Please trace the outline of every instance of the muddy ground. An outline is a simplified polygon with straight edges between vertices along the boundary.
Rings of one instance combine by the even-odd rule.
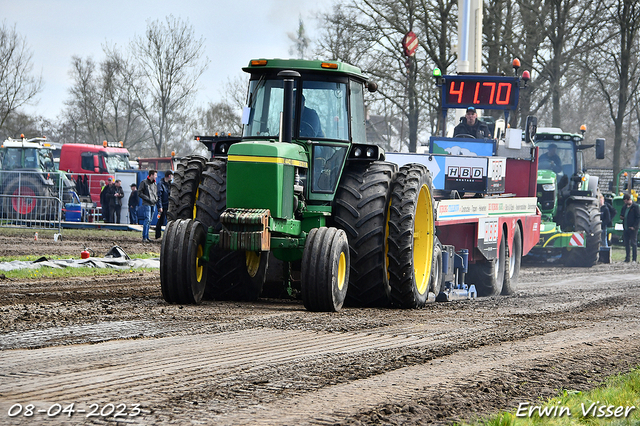
[[[435,304],[419,310],[360,309],[348,308],[337,314],[309,313],[297,300],[263,299],[255,303],[206,302],[199,306],[171,306],[162,301],[158,273],[132,273],[116,276],[46,280],[0,280],[0,424],[237,424],[348,424],[448,424],[461,420],[469,420],[556,394],[560,389],[583,390],[596,386],[605,377],[640,365],[640,266],[616,263],[585,269],[523,265],[519,289],[514,296]],[[60,244],[32,236],[0,235],[0,255],[31,254],[57,254],[75,256],[87,245],[104,254],[115,242],[129,253],[159,252],[159,243],[142,244],[137,233],[116,239],[107,233],[87,240],[69,233]],[[74,412],[54,414],[73,404]],[[25,416],[28,404],[33,404],[33,416]]]

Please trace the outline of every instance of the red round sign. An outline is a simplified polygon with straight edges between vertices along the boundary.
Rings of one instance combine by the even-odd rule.
[[[418,40],[416,34],[411,31],[404,36],[402,43],[404,51],[405,56],[413,56],[418,46]]]

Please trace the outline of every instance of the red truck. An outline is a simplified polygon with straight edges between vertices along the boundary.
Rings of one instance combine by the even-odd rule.
[[[101,180],[106,182],[109,177],[113,178],[116,170],[128,170],[132,168],[129,161],[129,151],[123,147],[122,142],[105,142],[101,145],[85,144],[65,144],[61,146],[59,169],[71,173],[76,184],[80,196],[89,197],[97,206],[101,206],[100,202]]]

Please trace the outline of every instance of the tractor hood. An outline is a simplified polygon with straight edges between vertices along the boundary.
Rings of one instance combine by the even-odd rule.
[[[256,209],[268,209],[274,218],[293,219],[294,203],[294,186],[298,180],[305,176],[308,166],[308,159],[303,147],[296,144],[264,141],[242,142],[231,145],[229,149],[227,167],[227,208]]]
[[[542,170],[538,170],[537,178],[537,182],[538,184],[542,184],[555,183],[556,181],[556,177],[557,177],[556,173],[550,170],[540,169]]]

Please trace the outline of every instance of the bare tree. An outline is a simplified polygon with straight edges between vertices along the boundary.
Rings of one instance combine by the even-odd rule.
[[[72,56],[72,67],[69,73],[73,81],[73,85],[69,90],[70,97],[65,103],[66,108],[65,113],[67,120],[71,122],[75,130],[74,133],[73,142],[81,142],[98,143],[100,138],[98,127],[98,118],[100,102],[100,96],[98,92],[96,72],[96,65],[92,58],[83,59],[77,56]]]
[[[640,51],[640,44],[638,39],[640,28],[640,5],[637,1],[629,0],[610,1],[607,8],[607,17],[609,21],[609,32],[615,35],[615,39],[592,50],[583,63],[590,72],[597,83],[614,125],[613,167],[615,176],[625,164],[621,164],[621,150],[623,142],[623,128],[629,114],[633,109],[634,100],[637,96],[640,83],[640,62],[638,58]]]
[[[198,109],[197,129],[204,134],[209,135],[219,134],[224,135],[230,134],[233,136],[240,136],[242,133],[242,127],[241,118],[236,109],[231,105],[225,102],[220,102],[216,103],[209,103],[207,107]]]
[[[149,127],[152,140],[159,156],[166,155],[166,143],[176,130],[177,123],[184,122],[190,111],[197,89],[197,81],[207,67],[208,60],[202,61],[204,38],[196,39],[192,27],[178,18],[169,15],[164,22],[158,21],[150,22],[144,36],[136,38],[131,44],[131,52],[137,63],[141,79],[146,83],[142,86],[134,87],[135,95],[139,103],[141,115]]]
[[[17,33],[15,27],[9,28],[4,22],[0,28],[0,129],[2,129],[8,117],[21,107],[33,101],[35,97],[42,89],[42,77],[32,75],[33,68],[32,59],[32,54],[29,50],[26,39]]]
[[[346,5],[333,7],[333,13],[322,16],[324,32],[318,44],[337,59],[349,62],[359,67],[366,73],[381,81],[372,110],[384,109],[386,115],[391,112],[404,116],[401,120],[393,119],[394,124],[407,122],[407,131],[402,130],[405,124],[401,124],[401,137],[407,134],[409,151],[416,152],[418,135],[426,122],[432,124],[432,134],[440,115],[438,93],[431,75],[434,68],[439,67],[444,73],[453,62],[454,56],[451,51],[451,37],[455,23],[454,10],[455,0],[402,0],[392,2],[388,0],[354,0]],[[418,35],[419,47],[414,56],[408,58],[404,56],[401,41],[410,30]],[[428,122],[421,118],[421,111],[428,111]]]
[[[135,84],[131,80],[130,64],[115,51],[107,49],[107,58],[97,65],[92,58],[83,59],[74,55],[72,59],[72,67],[69,73],[73,80],[63,114],[65,122],[64,128],[73,131],[65,131],[67,141],[78,142],[99,143],[104,140],[121,141],[129,149],[139,147],[149,139],[147,127],[140,116],[138,103],[134,96],[133,88]]]
[[[300,59],[305,59],[307,55],[305,55],[310,43],[310,40],[307,35],[301,15],[299,18],[298,30],[294,33],[289,33],[287,34],[289,38],[293,43],[289,50],[290,55],[295,56]]]

